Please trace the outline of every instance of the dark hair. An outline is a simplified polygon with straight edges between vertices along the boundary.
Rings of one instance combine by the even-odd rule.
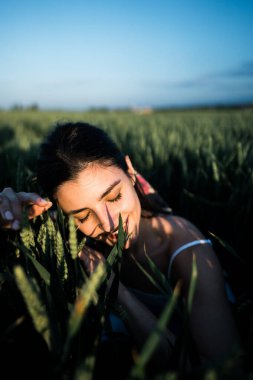
[[[37,164],[37,177],[38,183],[49,198],[53,201],[55,193],[60,185],[67,181],[75,179],[81,171],[86,168],[89,164],[96,163],[106,166],[115,166],[121,169],[127,174],[127,166],[124,155],[119,149],[115,143],[108,135],[105,131],[93,125],[83,122],[69,122],[65,123],[57,123],[54,129],[50,132],[45,141],[41,144],[39,156]],[[152,212],[164,212],[167,206],[158,195],[156,202],[143,193],[140,183],[136,181],[136,190],[139,197],[142,209]]]

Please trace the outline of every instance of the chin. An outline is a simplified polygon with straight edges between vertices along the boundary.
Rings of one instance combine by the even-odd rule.
[[[109,246],[113,247],[113,246],[117,244],[117,240],[111,241],[113,240],[107,239],[103,242],[105,243]],[[133,239],[132,238],[128,238],[130,239],[127,239],[126,243],[125,241],[124,249],[128,249],[132,244],[133,243]]]

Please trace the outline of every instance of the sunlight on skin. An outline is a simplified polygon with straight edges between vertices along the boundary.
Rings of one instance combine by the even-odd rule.
[[[117,233],[119,214],[121,214],[123,222],[123,227],[131,236],[127,242],[125,248],[128,248],[130,244],[136,240],[139,232],[141,209],[139,199],[135,191],[133,178],[128,176],[120,169],[114,166],[107,167],[100,165],[92,165],[81,171],[78,175],[76,179],[63,183],[58,189],[55,195],[58,203],[65,213],[74,215],[76,224],[81,232],[88,236],[105,242],[110,245],[114,245],[117,240]],[[129,168],[129,175],[133,171]]]
[[[173,218],[173,220],[172,224],[175,224],[175,229],[174,227],[173,232],[174,234],[177,229],[177,237],[178,237],[177,241],[180,245],[188,243],[186,242],[188,241],[180,242],[180,231],[182,231],[182,235],[184,235],[184,240],[185,238],[185,230],[189,236],[189,242],[200,239],[205,239],[204,235],[190,222],[180,217],[175,217],[177,218]],[[206,255],[205,256],[201,255],[201,260],[205,261],[209,267],[213,269],[214,265],[210,258]],[[198,251],[200,247],[198,246],[197,251],[196,248],[191,252],[196,255],[196,259],[198,256]],[[206,245],[205,249],[208,250],[212,249],[211,247],[207,246]]]

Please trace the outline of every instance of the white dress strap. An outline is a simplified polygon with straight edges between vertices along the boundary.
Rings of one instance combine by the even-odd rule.
[[[198,239],[200,240],[195,240],[191,242],[185,244],[180,247],[172,254],[169,265],[168,272],[168,278],[170,277],[172,265],[174,260],[176,256],[184,250],[197,245],[202,244],[208,244],[212,245],[212,243],[210,239]]]

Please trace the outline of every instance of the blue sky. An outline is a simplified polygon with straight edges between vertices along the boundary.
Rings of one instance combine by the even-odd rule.
[[[41,108],[85,109],[91,107],[146,107],[247,102],[253,102],[253,0],[247,0],[162,0],[114,0],[68,0],[48,1],[9,0],[0,2],[0,107],[8,108],[16,104],[26,106],[36,102]]]

